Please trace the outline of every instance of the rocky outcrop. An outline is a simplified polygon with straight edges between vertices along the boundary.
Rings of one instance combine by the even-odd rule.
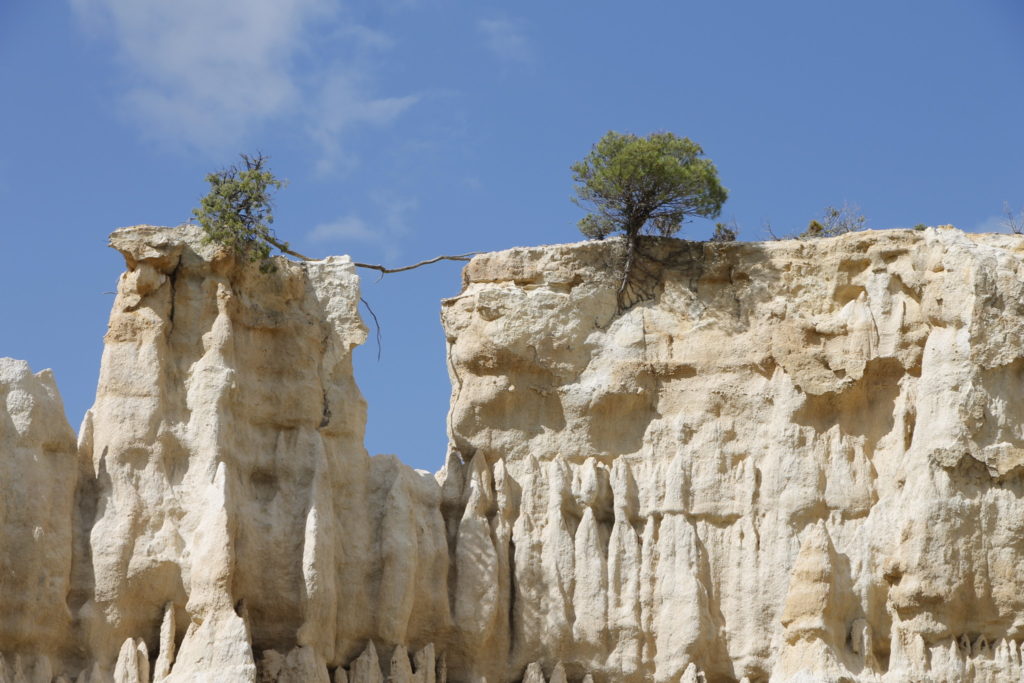
[[[651,239],[644,268],[654,283],[650,301],[617,313],[612,256],[620,246],[596,242],[480,255],[466,268],[464,292],[443,304],[453,387],[449,429],[458,452],[502,472],[519,495],[491,519],[513,518],[511,652],[504,671],[521,671],[535,658],[607,680],[684,681],[692,665],[713,680],[962,680],[1017,679],[1024,631],[1022,562],[1024,402],[1019,390],[1024,371],[1024,243],[1016,236],[969,235],[950,229],[856,233],[830,240],[718,245]]]
[[[33,375],[26,362],[0,357],[0,616],[0,680],[51,681],[61,660],[73,650],[73,616],[66,601],[71,585],[73,558],[73,523],[75,492],[78,474],[74,433],[65,419],[63,406],[50,370]]]
[[[195,228],[172,230],[142,227],[115,232],[110,243],[124,254],[128,268],[119,285],[106,342],[96,402],[85,418],[79,452],[92,468],[95,517],[87,522],[93,586],[81,613],[96,677],[118,670],[133,638],[164,659],[159,674],[166,680],[311,680],[309,670],[327,671],[357,658],[371,639],[421,648],[447,635],[450,625],[447,595],[448,554],[438,488],[430,474],[414,472],[391,457],[369,458],[362,446],[366,407],[352,376],[351,349],[366,338],[358,313],[358,278],[346,256],[307,264],[281,263],[272,275],[234,262],[230,255],[203,245]]]
[[[82,423],[77,453],[51,377],[16,361],[0,360],[1,605],[0,680],[171,681],[477,682],[1015,680],[1022,675],[1024,522],[1024,241],[1015,236],[969,235],[949,229],[857,233],[834,239],[753,244],[708,244],[652,239],[644,243],[644,301],[624,312],[617,310],[617,240],[506,251],[478,256],[465,269],[462,293],[442,303],[452,392],[447,463],[437,475],[411,470],[392,456],[369,457],[362,445],[365,405],[351,374],[351,349],[365,339],[355,268],[345,256],[301,264],[284,262],[270,275],[202,242],[197,229],[138,227],[116,231],[110,240],[127,260],[108,330],[96,402]]]

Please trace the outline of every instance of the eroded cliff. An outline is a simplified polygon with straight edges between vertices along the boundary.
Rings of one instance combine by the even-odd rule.
[[[3,574],[0,578],[0,679],[107,681],[514,681],[1015,680],[1020,677],[1024,618],[1024,397],[1024,242],[1017,236],[969,235],[953,230],[863,232],[827,240],[720,245],[655,239],[648,244],[652,299],[619,314],[616,303],[617,241],[518,249],[476,257],[465,269],[462,293],[442,304],[452,386],[447,465],[435,476],[409,469],[390,456],[369,457],[362,444],[365,406],[352,377],[350,351],[366,337],[357,311],[358,279],[347,257],[281,267],[268,276],[201,242],[197,229],[140,227],[116,231],[110,240],[127,260],[108,330],[97,397],[81,428],[77,456],[51,377],[12,360],[0,362]]]
[[[478,257],[467,267],[463,294],[444,303],[453,381],[451,435],[460,454],[476,454],[514,483],[517,494],[495,502],[495,546],[512,554],[512,670],[541,654],[617,680],[677,681],[693,662],[712,679],[786,680],[804,671],[815,680],[846,677],[951,680],[1019,677],[1022,612],[1024,402],[1021,398],[1024,282],[1020,238],[942,230],[857,233],[831,240],[719,245],[662,241],[650,262],[662,283],[655,300],[618,316],[607,266],[610,247],[600,243],[517,250]]]

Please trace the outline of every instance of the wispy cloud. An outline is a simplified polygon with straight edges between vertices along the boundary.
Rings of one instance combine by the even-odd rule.
[[[418,96],[410,95],[399,97],[377,98],[368,97],[364,90],[363,79],[359,74],[339,71],[327,77],[312,108],[308,132],[321,148],[321,157],[317,163],[317,171],[322,174],[335,170],[350,170],[353,160],[342,156],[344,135],[348,129],[360,124],[383,126],[390,124],[402,113],[418,100]]]
[[[1015,212],[1011,207],[1007,205],[1002,214],[990,216],[974,225],[970,230],[971,232],[988,233],[1006,233],[1014,231],[1012,226],[1017,226],[1017,229],[1024,229],[1024,207]]]
[[[495,18],[480,20],[477,25],[478,30],[481,34],[487,48],[503,61],[523,63],[533,61],[533,50],[529,41],[526,36],[521,22],[507,19]]]
[[[1007,230],[1003,223],[1005,220],[1005,216],[991,216],[979,222],[969,229],[970,232],[980,233],[1007,232]]]
[[[382,252],[386,261],[392,263],[402,255],[401,243],[411,232],[407,215],[417,207],[416,200],[400,197],[390,193],[378,193],[371,198],[377,209],[378,217],[372,228],[363,218],[351,214],[330,222],[317,225],[305,236],[308,241],[321,244],[334,244],[344,251],[353,251],[352,243],[362,244]]]
[[[379,98],[372,95],[372,70],[360,56],[367,52],[392,48],[393,40],[387,35],[345,19],[331,0],[247,0],[243,2],[212,2],[200,0],[70,0],[83,26],[98,36],[111,37],[129,83],[120,93],[127,113],[146,135],[164,142],[182,143],[189,147],[215,153],[234,148],[259,127],[272,122],[287,122],[309,132],[317,143],[336,151],[341,149],[341,136],[358,123],[388,124],[417,99],[413,95]],[[316,49],[317,34],[330,34],[332,46],[351,55],[347,65],[308,57]],[[338,76],[347,69],[359,71],[359,78]]]
[[[378,236],[369,229],[361,218],[353,215],[349,215],[332,222],[317,225],[307,236],[308,240],[316,243],[353,241],[366,242],[378,242]]]
[[[390,49],[395,46],[395,42],[391,37],[384,33],[361,25],[354,24],[347,26],[341,27],[338,34],[343,38],[352,38],[361,48],[383,50]]]

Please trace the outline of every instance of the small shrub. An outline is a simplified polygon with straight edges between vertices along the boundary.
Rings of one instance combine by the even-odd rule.
[[[811,238],[823,236],[825,229],[823,225],[817,220],[812,219],[809,223],[807,229],[802,233],[801,237],[811,237]]]
[[[206,241],[222,245],[234,251],[239,258],[248,261],[259,262],[261,271],[268,272],[276,270],[270,255],[272,247],[284,252],[289,252],[287,243],[278,240],[270,227],[273,221],[271,193],[285,185],[285,181],[276,178],[266,167],[267,157],[261,154],[254,156],[240,154],[244,167],[233,165],[222,171],[208,174],[205,179],[210,183],[210,192],[201,199],[199,208],[192,210],[204,232]]]
[[[845,203],[841,207],[827,206],[820,221],[814,219],[808,224],[808,228],[797,237],[804,239],[831,237],[866,229],[866,219],[857,206]]]
[[[1006,230],[1014,234],[1024,234],[1024,208],[1015,213],[1011,208],[1009,203],[1004,203],[1004,210],[1002,224]]]
[[[715,229],[710,241],[718,243],[733,242],[737,240],[739,229],[735,222],[729,224],[722,222],[715,223]]]

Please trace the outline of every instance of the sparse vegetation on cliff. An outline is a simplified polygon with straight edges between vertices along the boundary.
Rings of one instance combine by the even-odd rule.
[[[193,214],[206,234],[206,239],[232,249],[242,259],[260,263],[261,270],[269,272],[275,269],[271,256],[272,248],[307,261],[307,257],[290,250],[288,243],[278,240],[270,226],[274,222],[271,194],[285,185],[286,181],[277,178],[266,166],[267,158],[263,153],[252,156],[242,153],[243,167],[232,165],[221,171],[208,174],[205,179],[210,183],[210,192],[201,199],[199,208],[193,210]]]
[[[802,239],[832,237],[866,229],[867,220],[858,206],[844,202],[841,207],[830,206],[826,207],[820,220],[815,219],[810,221],[806,230],[798,237]]]
[[[1024,208],[1017,212],[1014,212],[1009,203],[1004,203],[1002,225],[1010,232],[1014,234],[1024,234]]]
[[[716,218],[727,197],[727,190],[721,186],[715,166],[710,159],[703,158],[703,150],[696,142],[670,133],[655,133],[645,137],[609,131],[584,159],[572,165],[576,196],[573,201],[592,212],[579,221],[580,231],[588,237],[599,239],[620,231],[633,238],[643,231],[664,236],[671,236],[678,232],[686,218],[693,216]]]
[[[675,235],[688,218],[694,216],[713,218],[718,216],[727,197],[727,190],[720,184],[716,168],[710,159],[704,158],[702,148],[690,139],[665,132],[652,134],[646,137],[610,131],[595,144],[589,154],[571,167],[576,184],[574,202],[592,212],[579,221],[579,230],[590,239],[601,239],[619,231],[625,235],[626,247],[618,296],[621,310],[647,297],[636,288],[633,277],[637,262],[638,238],[644,232],[664,236]]]
[[[206,240],[230,248],[243,259],[260,263],[261,271],[272,272],[275,268],[271,257],[273,249],[304,261],[312,259],[291,249],[288,243],[278,238],[270,227],[273,221],[271,193],[286,185],[286,181],[277,178],[266,166],[268,158],[262,154],[252,156],[242,153],[244,168],[234,165],[206,176],[211,188],[209,193],[201,199],[200,207],[192,211],[206,235]],[[407,266],[389,268],[381,265],[355,262],[354,266],[375,270],[383,274],[402,272],[444,260],[467,261],[478,251],[457,255],[442,255]]]
[[[735,220],[728,222],[719,222],[715,224],[715,229],[709,241],[719,243],[736,241],[739,233],[739,227]]]

